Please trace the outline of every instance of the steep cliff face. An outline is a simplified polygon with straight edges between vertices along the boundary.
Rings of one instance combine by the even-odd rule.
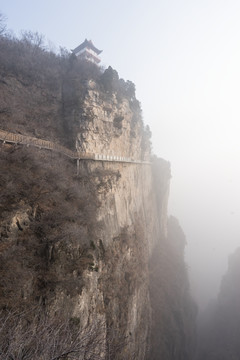
[[[170,176],[169,163],[161,159],[150,159],[149,133],[142,123],[140,107],[135,97],[132,83],[120,81],[112,69],[108,69],[107,76],[85,63],[80,64],[71,58],[59,67],[59,73],[51,86],[46,85],[44,69],[40,78],[24,82],[24,72],[19,70],[16,74],[2,66],[1,89],[1,125],[3,129],[50,140],[84,152],[130,158],[144,163],[133,163],[81,160],[77,176],[75,161],[50,151],[16,144],[1,143],[0,160],[0,201],[0,301],[2,324],[0,331],[1,352],[4,359],[11,355],[23,359],[26,354],[32,359],[58,359],[62,353],[77,359],[191,359],[195,309],[190,298],[183,256],[184,242],[182,232],[173,220],[167,221],[167,204]],[[32,334],[41,333],[42,337],[27,336],[30,327]]]
[[[223,277],[217,301],[211,305],[202,316],[200,326],[200,334],[198,354],[197,359],[221,360],[234,359],[239,359],[240,355],[239,337],[240,321],[240,302],[239,304],[240,292],[239,280],[240,272],[240,249],[238,248],[234,254],[229,257],[229,263],[228,270],[225,276]]]
[[[151,337],[152,341],[150,359],[165,359],[192,360],[195,352],[196,334],[195,326],[196,310],[196,305],[193,301],[189,292],[189,286],[186,267],[183,261],[183,255],[185,244],[185,237],[183,232],[177,221],[173,216],[168,219],[167,237],[155,245],[154,251],[150,259],[150,294],[152,309],[152,316]]]

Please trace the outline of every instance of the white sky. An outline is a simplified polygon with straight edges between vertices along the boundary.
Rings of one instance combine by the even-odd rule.
[[[186,258],[189,265],[193,292],[203,306],[211,296],[216,295],[221,275],[226,271],[228,255],[239,246],[240,234],[240,151],[239,147],[240,125],[240,0],[234,0],[88,0],[84,1],[80,0],[2,0],[0,11],[7,16],[8,27],[18,34],[21,29],[41,32],[55,45],[72,49],[79,45],[85,38],[92,39],[96,47],[103,49],[102,61],[106,66],[110,65],[118,71],[121,78],[132,80],[136,85],[138,98],[142,104],[145,123],[150,125],[153,135],[154,152],[171,162],[173,175],[169,211],[179,219],[187,238]]]

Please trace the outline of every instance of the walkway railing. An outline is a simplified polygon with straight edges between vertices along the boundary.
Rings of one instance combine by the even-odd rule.
[[[84,160],[105,161],[112,162],[119,162],[141,164],[151,164],[150,162],[138,160],[135,160],[131,158],[112,155],[107,155],[91,153],[73,151],[61,145],[45,140],[25,135],[20,134],[16,134],[8,131],[0,130],[0,138],[3,142],[19,144],[41,148],[51,150],[62,154],[70,158],[79,160],[83,159]]]

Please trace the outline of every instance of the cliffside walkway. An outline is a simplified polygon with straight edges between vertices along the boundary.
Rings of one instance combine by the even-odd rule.
[[[146,161],[135,160],[130,158],[112,155],[89,153],[73,151],[56,143],[21,134],[16,134],[8,131],[0,130],[0,139],[5,143],[11,143],[25,145],[28,147],[33,146],[41,149],[45,149],[57,152],[62,154],[72,159],[77,159],[77,166],[79,169],[79,160],[89,160],[111,162],[131,163],[138,164],[142,164],[151,165],[151,163]]]

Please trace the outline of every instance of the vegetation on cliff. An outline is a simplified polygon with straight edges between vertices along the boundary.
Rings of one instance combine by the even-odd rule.
[[[62,141],[65,135],[60,131],[64,124],[66,126],[61,130],[66,130],[67,125],[64,121],[68,107],[72,108],[78,106],[86,92],[86,82],[90,79],[96,82],[98,90],[103,90],[106,96],[110,96],[114,93],[117,95],[118,101],[127,98],[133,110],[141,114],[140,105],[135,96],[135,85],[130,81],[125,81],[119,78],[117,71],[110,67],[104,71],[94,64],[86,61],[81,61],[74,55],[63,49],[59,55],[47,50],[44,45],[44,37],[37,33],[28,32],[24,32],[20,39],[8,34],[0,35],[0,59],[1,89],[6,95],[1,97],[0,111],[1,115],[1,126],[7,129],[14,126],[18,126],[17,129],[32,132],[34,131],[33,125],[38,126],[40,131],[40,121],[44,126],[46,131],[46,126],[49,130],[44,133],[45,137],[60,137]],[[14,87],[16,100],[16,104],[11,104],[7,101],[7,90],[4,89],[4,85],[9,88]],[[38,111],[41,107],[41,113]],[[22,93],[18,95],[18,91]]]

